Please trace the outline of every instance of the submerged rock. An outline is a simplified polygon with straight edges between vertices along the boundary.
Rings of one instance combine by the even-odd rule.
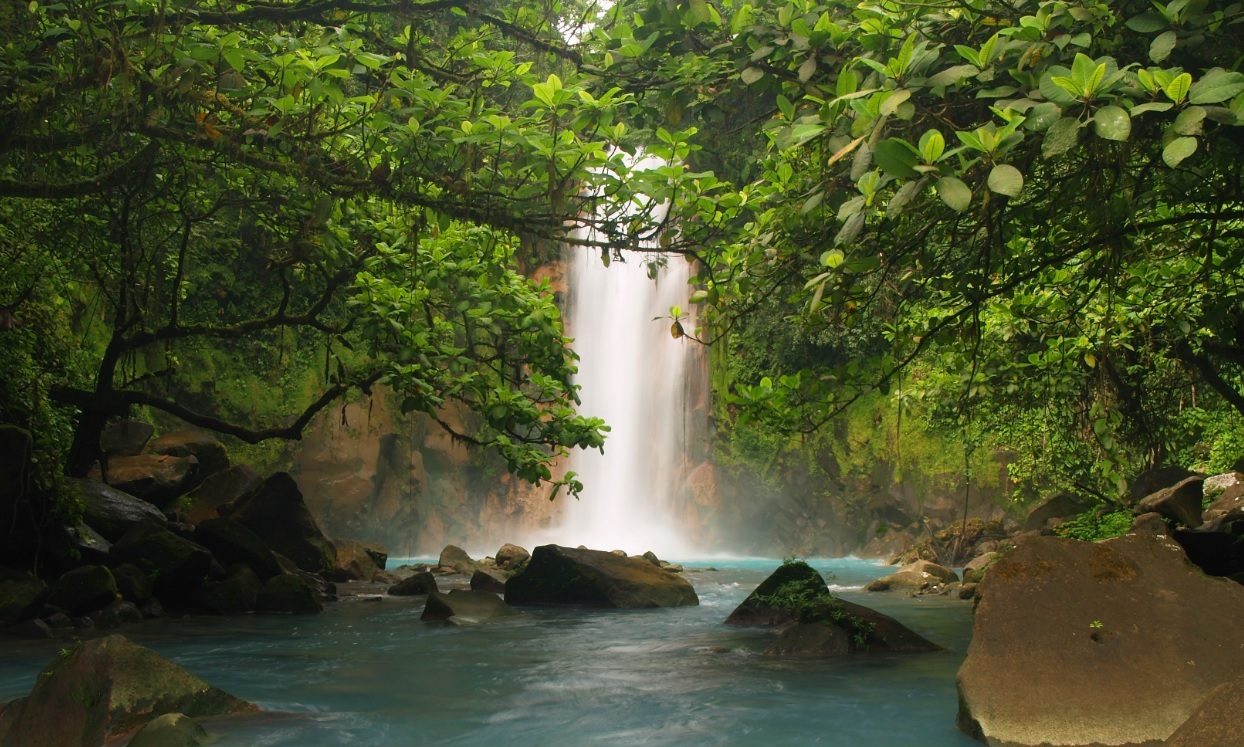
[[[470,624],[521,614],[493,593],[484,591],[455,589],[446,594],[435,592],[430,593],[420,620],[448,622],[452,624]]]
[[[120,635],[89,641],[68,649],[40,673],[30,695],[11,704],[0,714],[0,744],[27,747],[100,747],[108,737],[135,728],[160,715],[178,712],[193,716],[209,716],[255,710],[255,706],[211,686],[151,650],[137,645]]]
[[[622,558],[605,551],[569,548],[553,545],[538,546],[524,570],[509,579],[506,585],[505,599],[508,603],[519,605],[578,605],[617,608],[637,608],[697,605],[699,601],[691,584],[678,575],[662,569],[643,558]]]
[[[430,594],[439,591],[435,577],[430,572],[420,571],[388,588],[388,594],[396,596],[409,596]]]
[[[845,630],[835,625],[814,622],[812,623],[797,623],[782,630],[777,641],[767,648],[763,654],[775,656],[794,656],[802,658],[811,658],[841,656],[849,654],[851,650],[851,638]]]
[[[1133,535],[1096,543],[1050,537],[1029,537],[994,565],[980,584],[971,644],[958,676],[960,729],[991,744],[1030,745],[1156,744],[1170,736],[1218,685],[1236,678],[1244,668],[1244,648],[1235,634],[1244,618],[1244,587],[1207,576],[1189,562],[1178,544],[1164,537]]]

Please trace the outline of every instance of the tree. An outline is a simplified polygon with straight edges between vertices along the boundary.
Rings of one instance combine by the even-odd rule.
[[[2,419],[29,422],[50,412],[46,397],[79,410],[67,461],[70,474],[81,474],[97,459],[99,434],[107,419],[143,405],[248,441],[297,437],[313,415],[346,392],[383,383],[397,390],[404,410],[438,414],[453,403],[475,412],[475,430],[457,436],[496,447],[520,475],[535,480],[552,478],[548,464],[568,447],[600,447],[603,423],[574,413],[573,364],[550,293],[515,272],[519,244],[563,236],[584,207],[579,184],[622,163],[607,147],[618,137],[608,92],[570,111],[577,90],[553,74],[539,75],[515,50],[552,61],[577,59],[556,30],[557,6],[434,0],[394,3],[342,0],[261,4],[219,0],[70,0],[5,6],[0,12],[0,96],[7,126],[0,140],[0,248],[9,269],[0,284],[1,344],[23,356],[2,402]],[[186,404],[184,381],[209,351],[233,353],[237,368],[278,368],[289,347],[317,345],[324,357],[325,388],[290,408],[301,412],[285,423],[247,423],[219,415],[229,403]],[[66,367],[51,351],[38,352],[39,336],[86,341]],[[55,318],[56,325],[35,332],[35,320]]]

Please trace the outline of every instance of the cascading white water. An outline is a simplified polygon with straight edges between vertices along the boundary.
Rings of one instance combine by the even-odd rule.
[[[686,482],[686,381],[690,341],[671,336],[670,306],[687,308],[689,265],[681,256],[669,256],[654,280],[648,274],[648,262],[657,259],[653,255],[628,251],[606,267],[597,254],[578,250],[571,262],[567,321],[573,349],[581,357],[576,381],[581,387],[581,413],[603,418],[611,428],[603,452],[575,451],[569,465],[585,486],[579,500],[567,499],[561,526],[551,532],[552,541],[559,544],[640,553],[651,550],[663,557],[685,556],[692,550],[679,531],[676,509]]]

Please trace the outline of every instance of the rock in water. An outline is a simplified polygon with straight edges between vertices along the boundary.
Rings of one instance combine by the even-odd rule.
[[[521,614],[492,592],[456,589],[444,594],[435,591],[429,594],[421,620],[426,621],[442,621],[454,624],[471,624]]]
[[[457,573],[472,574],[478,568],[478,564],[460,547],[453,545],[447,545],[442,551],[438,560],[438,565],[448,568],[453,568]]]
[[[1188,560],[1177,543],[1161,537],[1137,535],[1096,543],[1050,537],[1030,537],[992,567],[980,584],[971,645],[958,675],[960,729],[993,745],[1156,745],[1171,735],[1218,685],[1235,679],[1244,668],[1244,644],[1236,634],[1244,615],[1244,588],[1227,580],[1207,577]]]
[[[869,592],[895,590],[903,590],[915,593],[953,583],[960,580],[954,571],[926,560],[917,560],[895,573],[875,580],[867,585],[866,588]]]
[[[478,568],[472,576],[470,582],[471,589],[499,594],[504,593],[507,580],[506,575],[502,572],[494,569],[484,568]]]
[[[388,593],[395,596],[410,596],[430,594],[439,591],[435,577],[430,572],[422,571],[400,581],[389,588]]]
[[[209,742],[209,737],[203,727],[186,715],[178,713],[163,715],[147,723],[135,736],[127,747],[199,747]]]
[[[198,717],[257,710],[254,706],[211,686],[151,650],[136,645],[121,635],[88,641],[66,651],[41,672],[30,695],[9,705],[0,715],[0,744],[27,747],[100,747],[109,736],[135,728],[160,715],[178,712]]]
[[[805,562],[784,562],[750,594],[725,620],[725,624],[747,626],[772,626],[796,622],[794,611],[768,603],[781,588],[791,597],[805,597],[810,599],[829,594],[829,588],[820,574]]]
[[[579,605],[618,608],[669,607],[698,605],[699,601],[691,584],[677,574],[664,570],[641,558],[623,558],[604,551],[568,548],[554,545],[536,547],[524,570],[507,580],[505,598],[508,603],[519,605]]]
[[[504,570],[515,570],[521,565],[529,560],[530,555],[524,548],[508,543],[502,546],[496,553],[496,565]]]
[[[348,539],[336,539],[336,549],[335,568],[325,576],[331,581],[342,582],[354,580],[371,581],[381,569],[374,560],[373,551],[360,542]]]
[[[233,506],[228,518],[239,522],[249,528],[273,551],[290,559],[301,569],[313,573],[326,574],[336,568],[336,550],[320,529],[306,505],[294,479],[287,473],[275,473],[265,481],[259,490],[242,498]]]

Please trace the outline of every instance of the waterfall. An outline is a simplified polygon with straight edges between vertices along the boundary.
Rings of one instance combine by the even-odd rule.
[[[554,543],[608,550],[621,549],[631,554],[652,550],[662,557],[685,556],[691,549],[679,530],[678,507],[686,490],[686,380],[691,341],[673,338],[668,317],[670,306],[688,307],[689,264],[680,256],[663,257],[651,278],[649,263],[659,260],[656,254],[625,252],[607,266],[595,252],[576,251],[570,267],[567,319],[573,350],[581,357],[575,382],[581,387],[581,413],[603,418],[610,427],[603,452],[575,450],[569,466],[586,486],[578,501],[564,496],[562,525],[549,533]]]

